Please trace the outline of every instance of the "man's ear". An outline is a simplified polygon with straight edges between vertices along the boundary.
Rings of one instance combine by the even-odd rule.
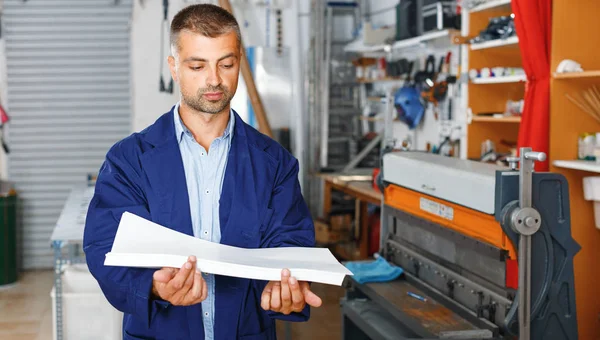
[[[171,75],[173,80],[178,83],[177,73],[176,70],[176,66],[175,62],[176,62],[175,58],[173,56],[169,56],[168,58],[168,62]]]

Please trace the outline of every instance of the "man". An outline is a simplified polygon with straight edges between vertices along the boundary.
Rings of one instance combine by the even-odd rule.
[[[214,242],[245,248],[301,246],[314,247],[314,227],[298,183],[298,163],[283,147],[244,123],[230,107],[230,101],[236,91],[242,54],[239,27],[233,16],[219,7],[205,4],[186,7],[174,17],[171,27],[171,55],[168,59],[173,80],[178,83],[181,91],[179,104],[142,132],[133,134],[114,145],[108,153],[99,173],[94,196],[90,205],[85,228],[84,243],[88,266],[110,303],[124,313],[124,339],[275,339],[275,320],[304,321],[309,318],[309,306],[320,306],[322,300],[311,291],[308,282],[298,282],[287,269],[282,270],[281,281],[269,282],[198,273],[193,256],[180,269],[164,268],[157,270],[103,266],[106,252],[110,252],[122,213],[128,211],[181,232]]]

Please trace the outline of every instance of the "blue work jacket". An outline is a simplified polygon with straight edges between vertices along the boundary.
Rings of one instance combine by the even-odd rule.
[[[84,233],[84,249],[88,266],[107,299],[113,306],[124,313],[123,332],[124,339],[166,339],[171,340],[204,339],[203,321],[201,304],[185,307],[171,305],[167,302],[155,299],[151,295],[152,279],[155,269],[128,268],[104,266],[105,256],[111,249],[122,213],[127,211],[183,233],[193,235],[184,167],[175,135],[173,109],[143,131],[131,135],[115,144],[107,154],[98,176],[94,196],[89,206]],[[246,248],[265,248],[294,246],[313,247],[315,243],[313,222],[301,192],[298,180],[298,161],[280,145],[248,125],[235,113],[235,127],[220,200],[221,244]],[[309,306],[300,313],[285,315],[263,310],[260,305],[262,291],[268,282],[216,275],[214,339],[236,339],[255,340],[276,338],[275,319],[291,321],[306,321],[309,317]]]

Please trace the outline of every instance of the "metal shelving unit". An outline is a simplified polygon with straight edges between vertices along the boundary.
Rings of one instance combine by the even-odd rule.
[[[81,246],[83,242],[83,233],[88,206],[93,196],[94,188],[91,182],[86,185],[81,185],[73,188],[65,204],[62,212],[53,231],[51,238],[51,244],[54,251],[54,278],[55,304],[55,312],[56,316],[54,330],[57,340],[61,340],[64,338],[63,325],[63,291],[62,278],[63,272],[66,266],[79,263],[85,263],[85,258],[81,250]]]

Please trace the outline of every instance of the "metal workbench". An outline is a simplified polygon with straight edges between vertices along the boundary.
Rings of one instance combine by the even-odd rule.
[[[51,243],[54,250],[54,268],[55,304],[56,322],[54,326],[54,330],[57,340],[63,340],[63,324],[62,277],[62,273],[66,265],[85,262],[84,254],[81,250],[81,246],[83,242],[83,235],[88,207],[94,193],[94,186],[89,183],[84,183],[76,186],[72,189],[54,229],[51,238]]]

